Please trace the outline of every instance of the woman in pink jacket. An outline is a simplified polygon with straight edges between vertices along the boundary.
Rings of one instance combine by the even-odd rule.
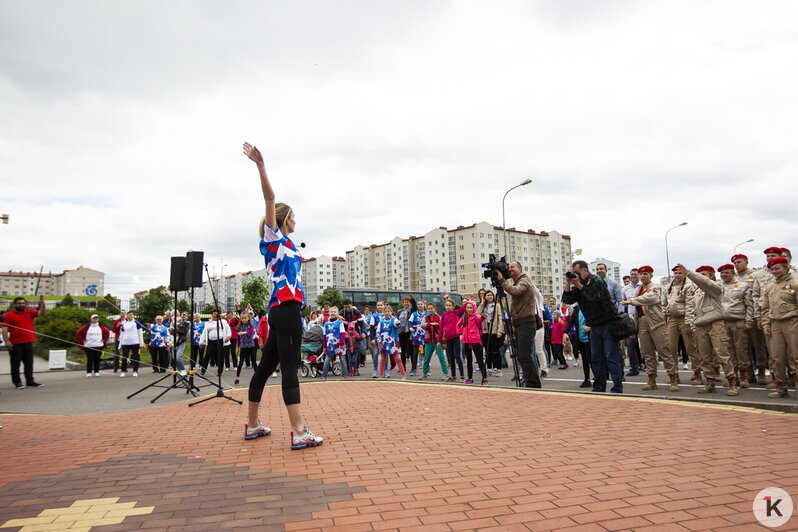
[[[482,325],[483,317],[476,314],[477,304],[472,300],[468,300],[464,302],[464,313],[457,325],[457,330],[461,335],[463,346],[463,355],[466,359],[468,374],[468,379],[464,382],[467,384],[473,384],[473,371],[472,352],[474,353],[482,378],[482,385],[485,386],[488,384],[485,364],[483,359],[482,340]]]
[[[438,346],[445,349],[451,371],[451,377],[447,380],[452,381],[456,381],[456,374],[455,363],[460,370],[460,380],[464,380],[463,364],[460,351],[459,332],[457,328],[459,317],[463,311],[463,306],[455,308],[454,302],[444,294],[445,308],[445,312],[441,318],[438,336]]]

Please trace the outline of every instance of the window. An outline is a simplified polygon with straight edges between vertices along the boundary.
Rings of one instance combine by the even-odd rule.
[[[459,235],[458,239],[461,240],[463,240],[463,235]]]

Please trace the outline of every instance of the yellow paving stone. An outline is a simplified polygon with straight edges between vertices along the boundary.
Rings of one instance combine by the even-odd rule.
[[[84,527],[89,528],[97,526],[101,526],[115,524],[119,524],[123,522],[126,516],[121,516],[119,517],[104,518],[99,518],[92,520],[87,520],[75,522],[73,526],[69,529]]]
[[[116,503],[119,499],[119,497],[113,497],[111,498],[104,498],[90,499],[78,500],[72,503],[71,507],[85,506],[89,506],[105,504],[109,504]]]
[[[117,517],[124,517],[136,515],[144,515],[149,514],[153,512],[155,507],[151,506],[149,507],[132,508],[121,510],[114,510],[106,513],[104,518]]]
[[[14,519],[7,521],[2,525],[0,525],[0,528],[21,527],[26,525],[43,524],[48,524],[54,522],[57,516],[37,516],[37,517],[18,519]]]
[[[72,506],[64,508],[57,508],[44,510],[37,515],[42,516],[47,516],[52,515],[56,516],[60,515],[84,513],[89,510],[90,506]]]
[[[98,513],[103,513],[114,510],[122,509],[131,508],[135,507],[136,502],[128,502],[126,503],[120,503],[97,505],[93,505],[87,508],[86,513],[94,513],[95,515]]]

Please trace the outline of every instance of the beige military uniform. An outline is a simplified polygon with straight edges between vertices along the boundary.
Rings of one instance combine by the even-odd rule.
[[[635,319],[638,331],[638,339],[642,356],[646,365],[646,371],[649,376],[656,375],[658,365],[656,355],[657,351],[663,361],[664,368],[669,376],[676,375],[677,371],[667,336],[665,315],[661,299],[661,289],[650,282],[648,285],[642,285],[635,291],[639,294],[629,299],[635,307]]]
[[[685,328],[686,314],[686,307],[688,296],[692,297],[695,291],[695,285],[687,279],[679,285],[672,281],[667,289],[663,290],[663,298],[664,310],[667,317],[667,332],[670,348],[674,358],[674,362],[678,368],[678,338],[682,337],[693,371],[700,371],[700,363],[694,334]]]
[[[776,383],[784,385],[787,381],[787,373],[786,368],[789,361],[793,367],[798,367],[798,290],[796,276],[790,272],[782,280],[771,283],[762,300],[762,324],[764,329],[770,328],[771,333],[769,342],[772,363]]]
[[[759,303],[760,295],[754,292],[755,275],[762,275],[757,273],[759,270],[749,268],[742,272],[736,274],[736,280],[747,283],[748,287],[752,292],[752,306],[754,310],[754,327],[747,331],[750,340],[753,345],[756,366],[758,370],[764,371],[768,366],[768,360],[764,334],[757,324],[757,313],[762,313],[758,309],[760,305]],[[773,276],[766,270],[767,275]]]
[[[725,327],[723,306],[722,301],[723,291],[721,281],[713,281],[702,275],[691,270],[687,270],[687,277],[698,286],[691,303],[687,305],[686,322],[695,332],[702,369],[708,382],[720,380],[720,376],[716,368],[722,366],[727,379],[734,377],[734,370],[730,357]]]
[[[748,284],[735,278],[728,283],[723,282],[723,304],[725,320],[725,326],[730,346],[730,351],[733,367],[737,370],[744,370],[745,376],[752,365],[751,352],[749,346],[749,337],[748,330],[744,327],[748,325],[750,329],[754,324],[754,313],[752,292]]]

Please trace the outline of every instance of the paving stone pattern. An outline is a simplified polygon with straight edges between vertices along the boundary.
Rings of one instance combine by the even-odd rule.
[[[618,397],[578,396],[518,390],[365,381],[302,384],[303,411],[310,427],[326,441],[319,449],[289,450],[288,422],[279,387],[265,389],[260,418],[274,430],[270,437],[245,442],[242,437],[246,408],[221,399],[190,408],[184,403],[120,413],[79,416],[1,415],[0,506],[0,520],[36,516],[42,509],[68,505],[78,499],[113,497],[156,508],[151,515],[130,516],[118,525],[96,527],[91,530],[197,530],[227,528],[262,530],[492,530],[768,530],[757,524],[752,511],[753,497],[764,487],[777,486],[798,498],[798,416],[733,407],[707,406]],[[798,529],[797,515],[779,530]],[[246,390],[236,390],[232,395],[246,401]]]

